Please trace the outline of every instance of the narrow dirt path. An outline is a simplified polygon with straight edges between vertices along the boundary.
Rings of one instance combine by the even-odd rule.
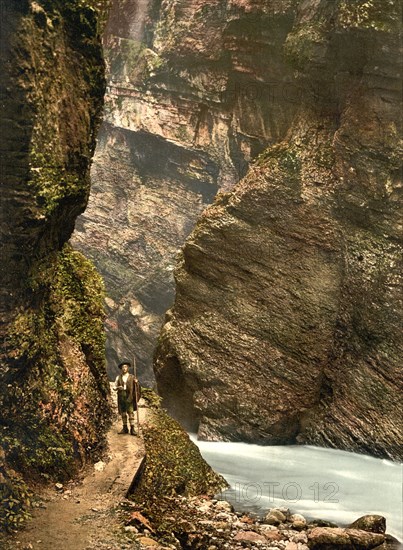
[[[33,517],[28,523],[25,529],[7,541],[6,550],[18,548],[22,550],[90,550],[126,548],[119,520],[119,504],[123,501],[144,456],[144,446],[140,436],[118,435],[121,425],[119,421],[115,421],[108,435],[108,455],[88,471],[82,481],[67,484],[62,488],[55,487],[47,490],[42,496],[42,505],[33,512]],[[146,409],[140,407],[140,424],[144,422]]]

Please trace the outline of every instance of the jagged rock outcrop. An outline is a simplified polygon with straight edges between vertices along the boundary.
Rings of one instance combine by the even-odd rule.
[[[398,1],[312,1],[295,2],[295,21],[284,40],[272,40],[276,57],[293,64],[299,92],[298,110],[285,138],[266,150],[233,192],[221,196],[207,209],[187,242],[176,275],[177,299],[164,327],[155,366],[158,387],[169,409],[206,439],[242,440],[267,444],[304,443],[329,446],[401,460],[403,419],[400,398],[403,389],[402,356],[402,288],[401,111],[401,64]],[[260,2],[241,2],[252,10]]]
[[[1,63],[0,95],[1,205],[1,266],[0,335],[1,341],[0,392],[0,501],[0,523],[15,526],[21,517],[18,512],[27,494],[16,472],[31,480],[71,477],[76,467],[101,450],[109,416],[108,391],[104,354],[104,332],[103,285],[93,266],[79,253],[64,245],[73,231],[75,219],[85,207],[89,192],[89,165],[94,149],[105,87],[103,56],[99,32],[105,2],[73,0],[47,1],[16,0],[1,3],[0,59]]]
[[[284,41],[293,24],[294,14],[292,2],[186,1],[115,0],[104,39],[109,81],[104,124],[100,134],[92,172],[93,183],[88,209],[78,220],[73,243],[93,260],[104,278],[108,294],[107,353],[112,375],[119,357],[136,355],[141,379],[145,383],[153,384],[152,358],[165,311],[172,305],[174,296],[173,268],[177,253],[203,210],[214,198],[218,190],[229,190],[246,173],[249,162],[269,144],[284,138],[298,106],[298,91],[294,86],[294,70],[283,62],[281,49],[275,45]]]

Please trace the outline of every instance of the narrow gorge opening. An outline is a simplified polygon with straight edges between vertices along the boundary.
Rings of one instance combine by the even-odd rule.
[[[54,486],[62,500],[74,499],[62,488],[85,464],[99,472],[107,468],[107,439],[113,452],[126,449],[128,459],[146,452],[138,487],[139,500],[130,511],[131,543],[139,533],[165,538],[178,547],[220,539],[222,545],[267,542],[273,534],[265,525],[275,525],[275,539],[287,550],[317,548],[317,538],[339,536],[342,548],[374,548],[385,540],[385,517],[376,515],[342,529],[315,524],[282,509],[266,515],[267,524],[239,519],[228,504],[199,497],[225,484],[204,461],[185,431],[197,433],[199,449],[215,453],[219,470],[257,484],[248,460],[251,455],[270,469],[276,460],[288,465],[298,453],[303,476],[327,457],[337,479],[355,478],[354,491],[372,491],[362,485],[377,469],[394,474],[402,457],[402,311],[401,180],[401,8],[397,1],[235,0],[28,0],[0,5],[0,95],[2,212],[2,261],[0,297],[1,383],[0,523],[10,529],[24,520],[31,481]],[[206,535],[205,522],[172,524],[170,496],[182,513],[189,504],[197,521],[207,512],[210,521],[226,513],[226,527]],[[370,508],[384,514],[398,537],[398,498],[388,474],[378,489],[391,494],[391,509],[382,501],[382,511],[370,500]],[[143,388],[143,409],[134,421],[133,377],[115,378],[120,367],[134,364]],[[246,471],[227,472],[228,453],[246,457]],[[121,430],[111,427],[113,405],[117,405]],[[117,459],[111,468],[117,480],[122,470]],[[160,403],[182,423],[184,430],[160,407]],[[321,486],[311,479],[314,502]],[[139,435],[143,435],[147,450],[137,447]],[[160,501],[168,505],[161,517]],[[372,521],[380,533],[367,529]],[[187,499],[189,487],[197,500]]]

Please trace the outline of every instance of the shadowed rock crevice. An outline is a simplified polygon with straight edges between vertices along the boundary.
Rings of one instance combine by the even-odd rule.
[[[193,406],[195,390],[197,392],[197,383],[195,379],[191,380],[185,377],[181,371],[178,359],[174,356],[170,356],[167,361],[167,368],[163,376],[164,386],[171,388],[166,398],[161,404],[172,413],[177,418],[187,431],[195,433],[198,431],[199,423],[198,410]]]

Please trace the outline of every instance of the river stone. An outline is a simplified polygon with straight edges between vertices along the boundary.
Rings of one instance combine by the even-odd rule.
[[[329,550],[333,549],[346,550],[369,550],[383,543],[384,539],[384,534],[370,533],[362,530],[354,529],[331,528],[325,527],[316,527],[308,535],[308,544],[311,550]]]
[[[286,521],[286,516],[283,512],[278,509],[271,509],[264,519],[265,522],[271,525],[278,525]]]
[[[232,505],[229,502],[225,501],[217,501],[217,502],[215,505],[215,509],[217,510],[221,510],[225,512],[233,513],[234,510]]]
[[[386,534],[384,543],[376,548],[376,550],[402,550],[403,545],[395,538],[390,535]]]
[[[292,514],[289,519],[292,524],[293,529],[301,530],[305,528],[307,524],[307,522],[305,518],[300,514]]]
[[[293,536],[291,540],[292,542],[301,543],[306,543],[308,542],[308,538],[306,533],[304,531]]]
[[[380,533],[373,533],[365,531],[358,529],[346,529],[354,548],[357,549],[363,549],[368,550],[377,546],[378,546],[384,542],[385,538],[384,534]]]
[[[359,518],[352,523],[349,527],[355,529],[359,529],[375,533],[385,533],[386,529],[386,520],[384,516],[378,515],[373,514],[371,515],[366,515]]]
[[[263,523],[261,526],[261,530],[265,535],[267,532],[271,532],[273,531],[277,532],[278,530],[278,528],[276,526]]]
[[[282,534],[278,529],[271,530],[265,529],[261,529],[260,531],[265,537],[269,542],[283,540],[284,538]]]
[[[349,548],[350,540],[345,530],[341,528],[317,527],[312,530],[308,535],[309,547],[314,549],[319,548],[331,548],[332,543],[336,548],[342,547]]]
[[[304,516],[300,514],[297,513],[290,515],[289,519],[291,522],[298,521],[302,521],[306,523],[306,520]]]
[[[338,525],[330,521],[320,519],[316,519],[314,520],[308,524],[308,527],[313,527],[311,528],[318,527],[325,527],[336,528],[339,526]]]
[[[260,542],[264,543],[268,541],[267,540],[266,537],[257,533],[253,531],[240,531],[234,536],[233,540],[237,542]]]

